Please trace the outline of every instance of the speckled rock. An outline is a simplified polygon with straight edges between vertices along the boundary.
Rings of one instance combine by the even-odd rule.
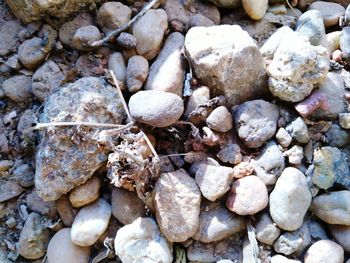
[[[349,144],[350,142],[350,132],[349,134],[348,130],[342,129],[338,124],[334,123],[333,122],[329,130],[325,134],[328,145],[332,147],[343,147]],[[341,118],[339,114],[339,123],[342,124]]]
[[[339,24],[339,18],[344,15],[345,11],[344,7],[336,3],[321,1],[316,1],[309,6],[308,10],[316,10],[320,12],[322,16],[325,27],[335,26]]]
[[[99,167],[107,158],[107,152],[97,146],[97,139],[95,135],[96,129],[82,128],[85,130],[84,135],[85,140],[77,141],[72,141],[71,138],[76,131],[76,127],[50,127],[41,131],[42,137],[41,142],[38,148],[36,158],[36,169],[35,182],[38,195],[45,201],[55,200],[76,186],[86,182]],[[107,84],[104,80],[92,77],[82,78],[71,84],[60,88],[58,92],[51,95],[46,101],[43,112],[40,119],[41,122],[79,121],[103,123],[110,123],[119,124],[124,118],[125,114],[116,89]]]
[[[18,32],[23,28],[19,22],[19,21],[12,20],[6,22],[2,24],[0,31],[0,56],[3,56],[8,55],[11,51],[15,51],[17,46],[19,42],[18,36]]]
[[[149,64],[147,60],[144,57],[140,56],[132,56],[128,61],[126,72],[126,77],[127,87],[129,91],[130,92],[134,93],[140,90],[142,86],[147,78],[149,70]]]
[[[199,224],[199,219],[201,196],[200,191],[195,181],[187,174],[185,170],[181,169],[179,170],[162,174],[156,183],[154,190],[154,202],[157,213],[156,212],[157,221],[162,232],[169,241],[174,242],[181,242],[186,240],[193,235],[197,231]]]
[[[273,245],[274,249],[277,253],[280,253],[288,256],[295,252],[299,249],[302,244],[303,241],[300,235],[294,235],[293,232],[287,232],[285,233],[284,233],[277,239]]]
[[[73,38],[72,44],[75,49],[82,51],[90,51],[95,49],[95,47],[91,47],[90,44],[91,43],[95,41],[100,40],[102,36],[99,30],[96,26],[91,25],[87,25],[78,29],[74,35]]]
[[[83,184],[76,187],[71,191],[69,195],[69,199],[73,207],[81,207],[93,202],[94,201],[98,199],[100,191],[101,183],[101,182],[98,176],[93,176]]]
[[[345,61],[349,61],[350,57],[350,47],[349,43],[350,37],[350,27],[348,26],[347,26],[342,29],[342,34],[341,34],[339,42],[341,51],[342,51],[342,57],[343,57]]]
[[[339,125],[344,129],[350,129],[350,113],[340,113],[339,116]]]
[[[330,240],[320,240],[313,244],[307,251],[304,258],[304,263],[324,263],[322,262],[343,263],[344,261],[344,251],[342,247],[336,243]]]
[[[326,34],[325,33],[325,26],[324,26],[322,14],[318,11],[314,9],[313,9],[302,14],[299,18],[296,27],[296,32],[300,33],[301,35],[306,36],[312,45],[316,46],[321,44],[322,39],[324,39]]]
[[[18,52],[18,57],[20,61],[24,66],[30,70],[34,70],[35,69],[43,63],[47,54],[47,50],[44,49],[45,44],[42,43],[44,43],[43,39],[42,39],[38,37],[35,37],[24,41],[19,47]]]
[[[149,217],[139,218],[131,224],[122,227],[117,233],[114,242],[116,255],[120,258],[123,263],[143,262],[156,263],[171,263],[173,259],[172,252],[172,245],[164,237],[161,233],[155,221]]]
[[[281,229],[289,231],[295,230],[301,226],[305,215],[311,203],[311,193],[308,187],[304,174],[297,169],[296,168],[288,167],[283,172],[277,181],[274,189],[271,193],[269,203],[271,216],[274,221]]]
[[[264,17],[265,14],[268,6],[268,0],[262,0],[258,1],[250,0],[242,0],[243,7],[246,12],[249,16],[251,18],[255,20],[259,20]]]
[[[104,33],[107,33],[118,28],[122,25],[130,21],[132,11],[129,7],[125,5],[120,2],[105,2],[100,8],[98,12],[97,17],[98,24],[102,29]]]
[[[338,225],[329,225],[329,228],[332,235],[335,239],[338,244],[342,246],[345,251],[345,252],[349,253],[350,251],[350,226]]]
[[[31,92],[31,86],[32,78],[28,76],[22,75],[18,75],[7,79],[2,83],[2,88],[5,95],[13,101],[16,102],[20,102],[22,103],[30,101],[31,97],[32,97]]]
[[[219,158],[219,160],[225,163],[237,164],[241,162],[243,158],[242,153],[241,155],[241,150],[238,144],[226,144],[228,145],[223,145],[223,146],[217,154],[217,158]]]
[[[308,133],[308,129],[305,123],[301,117],[296,118],[294,121],[287,125],[286,129],[289,134],[297,141],[304,144],[309,142],[310,138]]]
[[[281,232],[281,230],[275,225],[270,216],[268,213],[265,213],[260,216],[256,222],[255,227],[255,231],[257,240],[262,243],[272,246],[275,241],[279,236]]]
[[[125,32],[121,32],[117,38],[116,36],[116,43],[123,48],[128,49],[132,49],[136,48],[136,39],[132,34]]]
[[[177,121],[181,116],[184,110],[183,102],[180,97],[172,93],[162,91],[150,90],[145,91],[140,91],[135,94],[130,98],[129,103],[129,107],[130,113],[134,119],[138,122],[142,123],[156,127],[165,127],[170,125]]]

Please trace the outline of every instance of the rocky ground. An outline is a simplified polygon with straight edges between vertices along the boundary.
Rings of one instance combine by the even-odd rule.
[[[170,0],[145,2],[132,0],[117,2],[86,0],[44,0],[40,1],[0,0],[0,262],[97,263],[133,262],[180,263],[188,262],[253,263],[337,263],[350,262],[350,109],[350,10],[346,1],[278,0]]]

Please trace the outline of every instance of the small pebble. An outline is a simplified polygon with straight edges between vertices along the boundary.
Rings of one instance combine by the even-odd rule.
[[[149,70],[149,64],[147,60],[144,57],[140,56],[132,56],[128,61],[126,72],[126,77],[127,87],[129,91],[129,92],[134,93],[140,90],[143,84],[147,78]]]
[[[344,15],[345,11],[344,7],[337,3],[321,1],[315,1],[317,2],[313,2],[309,7],[308,10],[316,10],[320,12],[322,16],[325,27],[329,27],[338,25],[339,23],[339,18]]]
[[[316,46],[321,44],[321,41],[325,38],[326,34],[325,32],[325,28],[322,15],[319,11],[315,10],[309,10],[301,15],[298,20],[296,27],[296,32],[300,33],[301,35],[306,36],[309,40],[311,44]]]
[[[286,127],[287,132],[297,141],[300,143],[306,143],[308,142],[310,138],[309,139],[308,129],[305,123],[302,118],[299,117],[291,123]]]
[[[251,18],[255,20],[259,20],[263,18],[266,12],[268,5],[268,0],[255,1],[253,0],[242,0],[243,7],[246,12],[249,16]]]
[[[98,24],[106,34],[115,29],[130,21],[131,16],[132,12],[130,8],[127,6],[119,2],[107,2],[102,5],[98,11],[97,16],[97,20]]]
[[[206,120],[206,122],[209,128],[219,132],[226,132],[232,129],[233,127],[233,122],[231,113],[228,110],[225,106],[219,106],[211,112],[211,113]]]
[[[81,207],[86,205],[98,199],[101,185],[100,179],[96,176],[94,176],[91,178],[83,184],[78,186],[71,191],[69,195],[69,200],[73,207]]]
[[[282,127],[280,127],[275,136],[279,144],[283,147],[288,147],[292,141],[292,138],[290,134]]]
[[[339,116],[339,122],[340,126],[344,129],[350,129],[350,113],[340,113]]]
[[[10,78],[9,78],[2,83],[2,88],[6,96],[12,100],[16,102],[28,102],[31,98],[32,97],[31,92],[31,88],[32,78],[27,76],[22,75],[18,75]]]
[[[301,164],[302,160],[304,156],[303,149],[304,148],[298,145],[294,145],[293,147],[283,153],[283,154],[284,157],[288,157],[288,160],[290,164],[297,164],[295,165]]]
[[[72,207],[70,202],[68,196],[65,195],[56,201],[57,210],[62,221],[65,226],[72,226],[76,214],[76,210]]]
[[[313,244],[307,251],[304,258],[304,263],[318,263],[322,262],[343,263],[344,261],[344,251],[342,247],[336,243],[330,240],[320,240]]]
[[[26,40],[19,46],[18,53],[18,57],[20,61],[24,66],[30,70],[34,70],[35,69],[43,63],[47,54],[47,53],[44,49],[44,43],[43,39],[36,37],[34,37],[34,38]]]
[[[91,47],[90,44],[96,41],[101,39],[101,34],[98,28],[92,25],[90,25],[79,28],[74,35],[72,44],[75,49],[82,51],[90,51],[95,49],[95,47]]]
[[[346,61],[349,61],[350,59],[350,26],[349,26],[342,28],[342,33],[340,37],[340,50],[342,51],[343,57]]]
[[[125,49],[132,49],[136,47],[136,38],[131,34],[124,32],[122,32],[116,39],[116,43],[120,46]]]
[[[120,52],[115,52],[109,57],[108,64],[108,69],[112,71],[117,79],[122,90],[123,89],[125,88],[126,80],[127,69],[126,67],[125,60],[123,56]]]
[[[275,224],[268,213],[265,213],[260,216],[256,222],[255,227],[255,231],[257,240],[262,243],[272,246],[275,241],[279,236],[281,232],[281,231]]]

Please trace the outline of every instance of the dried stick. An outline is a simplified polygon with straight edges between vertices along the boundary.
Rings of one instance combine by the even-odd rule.
[[[95,47],[101,46],[105,43],[111,40],[111,39],[127,29],[135,22],[141,17],[159,1],[157,0],[153,0],[147,4],[140,12],[127,23],[124,24],[118,28],[110,32],[102,39],[91,43],[90,46]]]
[[[49,123],[37,123],[36,126],[33,127],[28,129],[29,130],[36,130],[53,126],[86,126],[97,127],[116,128],[121,128],[125,126],[126,125],[110,124],[102,123],[84,122],[51,122]]]

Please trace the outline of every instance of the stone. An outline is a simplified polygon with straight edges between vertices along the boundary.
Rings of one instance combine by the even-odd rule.
[[[0,179],[0,203],[11,199],[21,194],[24,190],[21,186],[14,181],[10,180],[6,180],[2,179],[1,181]]]
[[[325,27],[329,27],[338,25],[339,23],[339,18],[345,14],[345,8],[337,3],[328,2],[322,1],[316,1],[309,6],[308,10],[316,10],[320,12],[322,16]]]
[[[126,72],[126,81],[129,92],[134,93],[138,91],[142,88],[142,86],[147,78],[149,71],[149,64],[147,60],[144,57],[140,56],[132,56],[128,61]]]
[[[294,235],[293,232],[288,232],[284,233],[277,239],[273,245],[274,249],[277,253],[283,254],[287,256],[290,255],[298,250],[302,244],[303,241],[301,237],[297,235]]]
[[[0,163],[0,172],[5,172],[9,170],[14,164],[13,161],[9,160],[1,160]]]
[[[307,37],[311,44],[315,46],[320,45],[322,40],[325,36],[326,35],[325,31],[325,27],[323,22],[323,18],[322,13],[315,9],[312,9],[302,14],[299,18],[296,27],[296,32],[300,33],[302,35]]]
[[[12,69],[17,70],[21,69],[22,66],[21,65],[18,58],[18,57],[17,53],[16,55],[11,55],[13,56],[9,57],[5,63],[6,65]]]
[[[118,28],[124,24],[128,23],[130,20],[132,12],[130,8],[127,6],[119,2],[107,2],[102,5],[98,11],[97,16],[97,20],[98,24],[106,35],[109,32]]]
[[[329,55],[333,53],[335,51],[340,49],[340,38],[342,34],[342,31],[333,31],[335,32],[331,32],[326,35],[326,41],[328,44],[328,49]]]
[[[185,66],[182,60],[182,56],[181,52],[184,44],[185,38],[182,34],[178,32],[174,32],[169,35],[166,40],[160,52],[155,61],[151,64],[149,75],[145,84],[145,90],[159,90],[173,93],[179,96],[182,96],[183,83],[185,78]]]
[[[323,239],[329,239],[325,231],[325,228],[318,222],[314,220],[312,220],[307,223],[309,230],[311,238],[316,240]]]
[[[18,75],[10,78],[9,78],[2,83],[2,88],[6,96],[15,102],[24,103],[30,101],[32,97],[31,92],[31,86],[32,78],[24,75]]]
[[[322,262],[343,263],[344,261],[344,251],[342,247],[333,241],[329,240],[320,240],[313,244],[307,251],[304,258],[304,262],[307,263],[318,263]]]
[[[219,7],[226,8],[236,8],[241,6],[241,1],[235,0],[211,0],[209,1]]]
[[[275,96],[282,100],[290,102],[297,102],[301,101],[311,94],[312,90],[325,80],[329,69],[329,62],[327,49],[320,46],[314,46],[310,44],[308,40],[297,33],[289,33],[285,34],[281,42],[275,52],[272,60],[267,69],[269,77],[268,81],[270,92]]]
[[[83,246],[84,247],[93,245],[104,232],[107,228],[111,214],[111,207],[109,203],[103,199],[98,199],[98,200],[80,209],[77,215],[74,220],[71,230],[71,238],[73,243],[79,246]]]
[[[284,158],[285,157],[288,157],[288,160],[290,164],[294,164],[298,165],[301,164],[302,160],[304,156],[303,151],[303,147],[302,147],[298,145],[295,145],[288,150],[283,153]]]
[[[133,26],[132,33],[136,39],[136,48],[137,52],[148,60],[151,60],[155,58],[161,48],[162,41],[166,30],[167,30],[168,25],[166,12],[162,9],[151,9],[144,14]]]
[[[257,46],[254,41],[240,26],[234,25],[219,25],[221,26],[203,27],[195,27],[190,29],[187,33],[185,39],[185,53],[189,59],[196,75],[200,83],[211,88],[212,96],[223,95],[228,96],[228,102],[231,106],[253,98],[258,97],[267,92],[266,85],[266,72],[263,58]]]
[[[23,28],[19,22],[20,21],[10,20],[11,21],[4,22],[1,27],[0,30],[0,56],[5,56],[16,50],[17,45],[18,47],[19,41],[18,36],[18,32],[23,29]]]
[[[237,164],[241,162],[243,158],[242,153],[241,155],[241,150],[238,144],[226,144],[228,145],[224,145],[217,154],[217,158],[219,158],[219,160],[225,163]]]
[[[314,198],[310,207],[310,210],[318,217],[324,221],[329,224],[350,225],[350,191],[343,190],[341,191],[335,191],[320,195]]]
[[[329,129],[325,134],[328,145],[332,147],[343,147],[349,144],[350,142],[350,133],[346,130],[341,128],[338,124],[332,123],[331,127]],[[341,123],[340,119],[339,122],[340,123]]]
[[[116,43],[120,46],[125,49],[132,49],[136,48],[136,38],[131,34],[124,32],[122,32],[116,39]]]
[[[339,125],[344,129],[350,129],[350,113],[340,113],[339,116]]]
[[[281,146],[286,148],[287,147],[289,146],[292,141],[292,139],[291,135],[287,132],[285,128],[281,127],[277,132],[275,136],[276,138],[276,139]]]
[[[45,58],[48,53],[46,49],[44,49],[44,42],[43,38],[35,37],[24,41],[19,47],[18,52],[18,57],[20,61],[27,69],[32,70],[36,69],[39,66],[44,62]]]
[[[107,159],[107,150],[98,147],[96,133],[97,129],[84,128],[84,140],[72,141],[71,138],[76,132],[76,127],[49,127],[41,131],[42,138],[36,154],[36,165],[35,184],[38,195],[45,201],[57,200],[62,195],[68,192],[76,186],[82,184],[88,180],[93,174]],[[78,80],[66,86],[62,87],[48,98],[45,103],[42,115],[40,117],[40,122],[60,122],[71,121],[75,122],[79,121],[99,123],[107,123],[120,124],[124,118],[125,114],[117,90],[102,79],[91,77],[86,77]]]
[[[140,91],[133,95],[131,97],[129,101],[129,108],[131,116],[138,122],[146,124],[151,126],[158,127],[165,127],[170,125],[174,123],[179,120],[184,110],[183,102],[180,97],[172,93],[162,91],[152,90],[148,90],[146,91]]]
[[[340,38],[339,42],[340,48],[342,52],[342,56],[346,62],[350,60],[350,47],[349,43],[350,39],[350,26],[347,26],[342,29]]]
[[[254,100],[245,102],[239,106],[237,110],[234,114],[234,118],[235,126],[237,130],[239,136],[243,141],[246,146],[250,148],[257,148],[261,146],[274,135],[276,130],[278,117],[279,117],[279,111],[277,106],[271,103],[267,102],[263,100]]]
[[[72,206],[67,195],[65,195],[58,199],[56,203],[58,213],[64,225],[68,227],[71,227],[73,223],[77,212]]]
[[[300,170],[291,167],[287,167],[278,179],[275,186],[274,190],[271,192],[269,201],[270,213],[273,220],[282,230],[293,231],[297,229],[302,225],[304,217],[311,203],[311,194],[304,174]]]
[[[83,247],[75,245],[71,240],[71,228],[63,228],[56,233],[51,239],[48,246],[47,251],[47,258],[49,263],[61,263],[63,255],[66,263],[88,263],[90,254],[90,247]]]
[[[347,189],[350,189],[349,167],[347,162],[346,155],[339,150],[339,148],[326,146],[326,147],[317,148],[314,152],[314,162],[313,160],[314,168],[312,178],[312,182],[319,188],[326,190],[331,187],[336,183]]]
[[[240,215],[253,215],[264,209],[268,204],[268,194],[267,189],[263,181],[258,177],[253,175],[244,177],[233,182],[230,192],[230,194],[226,202],[228,209]]]
[[[140,217],[131,224],[129,224],[119,229],[114,240],[115,251],[116,255],[120,258],[123,263],[143,262],[156,263],[170,263],[173,261],[172,246],[164,237],[161,233],[155,221],[149,217]]]
[[[211,129],[215,131],[222,132],[227,132],[233,128],[233,122],[231,113],[228,110],[225,106],[219,106],[213,110],[206,120],[207,126]]]
[[[345,251],[345,252],[349,253],[350,251],[350,226],[340,225],[329,225],[329,228],[332,235],[337,243],[342,246]]]
[[[42,102],[54,91],[58,89],[64,79],[64,74],[56,63],[51,60],[49,60],[36,70],[32,78],[31,91],[37,99],[38,99]]]
[[[93,176],[83,184],[76,187],[70,192],[69,197],[70,203],[71,203],[73,207],[81,207],[91,203],[99,198],[100,190],[101,186],[101,182],[98,176]]]
[[[114,71],[113,72],[120,85],[121,89],[124,89],[126,83],[127,73],[127,69],[123,55],[119,52],[115,52],[109,57],[108,62],[108,70]]]
[[[268,213],[263,213],[258,219],[256,222],[255,227],[255,232],[256,238],[259,242],[272,246],[276,239],[280,236],[281,230],[275,225],[270,216]]]
[[[301,263],[301,261],[297,260],[289,259],[281,255],[273,255],[275,256],[271,257],[271,263]]]
[[[183,242],[195,234],[199,226],[199,218],[200,210],[201,194],[195,181],[187,174],[185,170],[181,169],[175,171],[162,174],[157,181],[154,190],[154,205],[155,203],[157,221],[162,232],[167,239],[172,242]]]
[[[301,117],[296,118],[294,121],[287,125],[286,129],[289,134],[298,142],[304,144],[309,142],[310,138],[308,133],[308,129],[305,123]]]
[[[44,201],[37,195],[35,190],[26,195],[26,205],[27,203],[29,209],[33,211],[41,214],[46,216],[53,217],[57,214],[57,211],[56,206],[54,202],[46,202]]]
[[[206,103],[210,100],[210,91],[208,87],[204,86],[200,86],[200,87],[193,89],[192,93],[188,98],[185,110],[185,115],[188,116],[200,106]]]
[[[230,189],[230,185],[233,179],[233,169],[229,167],[223,166],[209,165],[211,164],[207,162],[203,162],[197,166],[197,164],[193,164],[197,169],[195,173],[195,180],[199,187],[204,197],[210,201],[214,201],[223,196]]]
[[[39,214],[32,212],[27,218],[20,234],[19,241],[19,254],[23,257],[27,259],[31,259],[32,260],[41,258],[45,255],[47,246],[49,242],[50,238],[50,233],[49,229],[45,226],[43,218]]]
[[[205,211],[204,209],[200,214],[199,221],[199,227],[196,233],[192,237],[192,239],[197,240],[204,243],[209,243],[221,240],[227,238],[232,235],[244,229],[245,227],[245,222],[244,218],[239,216],[232,213],[222,205],[217,204]]]
[[[214,22],[205,16],[201,14],[197,14],[190,17],[188,23],[188,27],[190,28],[198,26],[208,27],[216,25],[214,23]],[[216,0],[211,0],[214,1]]]
[[[122,188],[113,188],[111,201],[112,209],[112,213],[115,218],[120,222],[125,225],[132,224],[137,218],[145,216],[145,205],[143,201],[137,197],[136,193],[126,190]]]
[[[246,12],[249,16],[251,18],[255,20],[259,20],[264,17],[265,14],[268,6],[268,0],[255,1],[253,0],[242,0],[243,7]]]
[[[90,51],[95,49],[95,47],[91,47],[90,44],[101,39],[102,36],[99,30],[96,26],[91,25],[87,25],[87,26],[82,27],[77,30],[73,37],[72,44],[75,49],[82,51]]]

